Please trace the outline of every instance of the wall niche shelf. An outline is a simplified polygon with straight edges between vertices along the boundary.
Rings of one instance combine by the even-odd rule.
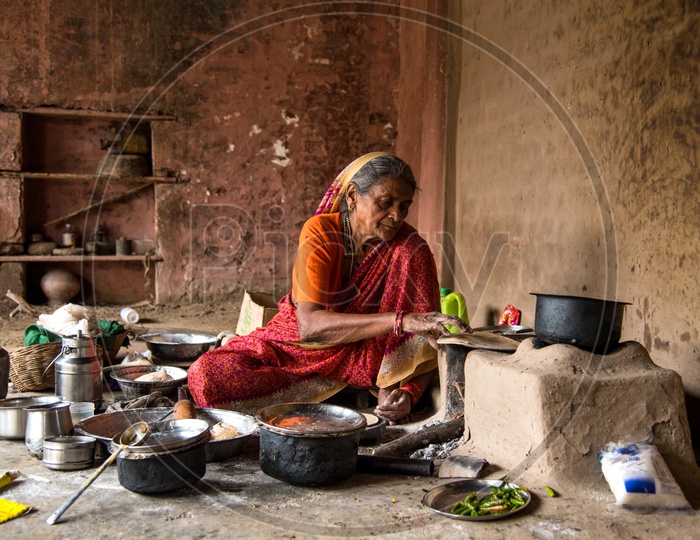
[[[57,107],[35,107],[31,108],[16,108],[14,111],[21,114],[32,114],[42,116],[75,119],[82,119],[89,118],[99,120],[143,121],[145,122],[158,121],[176,121],[178,117],[171,115],[147,114],[143,114],[135,112],[124,112],[102,111],[83,109],[68,109]]]
[[[94,182],[108,179],[111,181],[123,183],[174,183],[183,182],[180,178],[173,176],[115,176],[107,174],[98,175],[94,174],[49,173],[19,172],[21,173],[13,173],[12,176],[18,176],[23,179],[27,179],[53,181],[85,181]],[[8,172],[0,172],[0,177],[8,177]]]
[[[40,262],[44,263],[59,262],[119,262],[134,261],[141,262],[145,260],[153,262],[158,262],[162,261],[162,257],[154,255],[150,256],[146,259],[146,255],[13,255],[11,256],[0,256],[0,263],[5,262]]]
[[[154,122],[175,121],[176,116],[45,107],[13,109],[19,121],[21,156],[19,170],[0,171],[0,179],[18,179],[21,184],[21,203],[24,243],[28,243],[31,236],[37,234],[61,247],[64,229],[68,223],[79,233],[76,246],[88,248],[98,231],[105,231],[113,254],[116,238],[149,239],[157,244],[155,185],[163,183],[175,183],[183,181],[164,169],[153,175],[153,134],[151,127]],[[162,258],[158,255],[98,255],[88,252],[81,255],[0,255],[0,264],[16,264],[25,269],[25,296],[30,302],[41,303],[43,299],[39,283],[43,274],[53,268],[63,268],[79,275],[85,290],[80,294],[90,294],[97,302],[123,304],[140,300],[155,293],[153,274]]]

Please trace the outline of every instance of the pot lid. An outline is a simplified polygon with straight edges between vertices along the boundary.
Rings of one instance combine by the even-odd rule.
[[[0,409],[23,409],[29,407],[61,402],[61,398],[57,396],[30,396],[26,397],[12,398],[0,401]]]
[[[285,435],[316,437],[341,436],[348,435],[363,430],[367,424],[366,418],[361,414],[348,408],[328,404],[310,403],[287,403],[285,404],[274,405],[261,409],[256,415],[256,419],[264,429]]]
[[[195,419],[180,419],[149,424],[150,432],[139,445],[127,447],[123,450],[123,454],[140,454],[147,455],[177,450],[192,446],[203,440],[208,432],[209,426],[206,421]],[[119,440],[121,432],[112,438],[109,449],[113,453],[119,446]]]

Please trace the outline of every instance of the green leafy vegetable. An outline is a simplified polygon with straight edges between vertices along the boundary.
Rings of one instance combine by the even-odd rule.
[[[479,498],[475,492],[469,493],[464,500],[456,502],[451,509],[452,514],[468,516],[482,516],[508,513],[524,505],[528,499],[527,489],[522,487],[518,488],[510,486],[506,477],[501,479],[501,485],[497,487],[491,487],[491,493]]]

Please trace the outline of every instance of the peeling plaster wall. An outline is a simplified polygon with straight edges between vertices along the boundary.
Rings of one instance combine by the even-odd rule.
[[[697,2],[679,0],[617,3],[580,1],[563,2],[470,2],[453,7],[452,16],[468,30],[463,41],[451,40],[448,118],[455,117],[448,129],[448,170],[454,171],[456,260],[453,276],[458,288],[467,294],[474,325],[492,323],[508,302],[523,310],[523,324],[534,325],[535,292],[603,297],[631,302],[626,311],[622,339],[641,341],[657,364],[681,373],[697,432],[699,415],[692,406],[700,397],[700,337],[696,317],[700,294],[698,267],[700,263],[700,200],[698,172],[700,115],[697,91],[700,61],[700,15]]]
[[[334,176],[351,160],[364,152],[378,150],[396,151],[399,71],[399,25],[394,7],[368,4],[277,2],[270,6],[251,1],[165,3],[145,0],[140,2],[32,1],[4,7],[0,30],[7,38],[0,52],[0,105],[10,108],[49,106],[107,111],[162,113],[177,116],[176,122],[153,123],[153,172],[178,176],[183,182],[156,185],[154,219],[162,262],[157,264],[156,296],[159,303],[236,302],[245,288],[284,294],[288,287],[300,226],[313,212]],[[12,166],[13,155],[9,148],[0,155],[0,160]],[[20,222],[16,211],[5,221]]]
[[[307,19],[278,25],[239,39],[234,39],[218,50],[214,50],[182,75],[177,84],[164,96],[170,110],[186,99],[194,101],[184,131],[174,138],[173,153],[163,165],[176,171],[184,171],[190,182],[186,187],[169,186],[168,204],[162,204],[158,225],[162,254],[175,261],[180,253],[187,253],[189,260],[179,260],[179,267],[162,267],[163,284],[186,275],[186,291],[190,299],[206,301],[243,287],[273,290],[278,296],[289,290],[289,280],[300,225],[312,215],[331,180],[353,158],[369,149],[393,149],[394,132],[384,133],[386,124],[396,124],[396,99],[392,89],[397,85],[398,35],[392,21],[352,16]],[[165,222],[181,221],[179,229],[164,230]],[[176,244],[190,238],[190,245]]]

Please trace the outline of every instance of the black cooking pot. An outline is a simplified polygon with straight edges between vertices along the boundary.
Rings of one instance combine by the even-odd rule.
[[[355,473],[360,436],[367,423],[364,416],[350,409],[334,405],[310,403],[290,403],[270,406],[260,410],[256,415],[260,428],[260,448],[259,461],[261,469],[270,476],[294,485],[307,486],[326,486],[345,480]]]
[[[127,454],[123,452],[117,457],[118,478],[121,485],[128,490],[142,494],[155,494],[166,493],[187,486],[191,486],[200,480],[206,473],[206,439],[194,445],[177,451],[147,454]]]
[[[550,344],[561,343],[573,345],[600,354],[606,354],[618,345],[621,333],[624,307],[630,303],[582,297],[536,293],[530,293],[536,296],[535,333],[540,340]]]

